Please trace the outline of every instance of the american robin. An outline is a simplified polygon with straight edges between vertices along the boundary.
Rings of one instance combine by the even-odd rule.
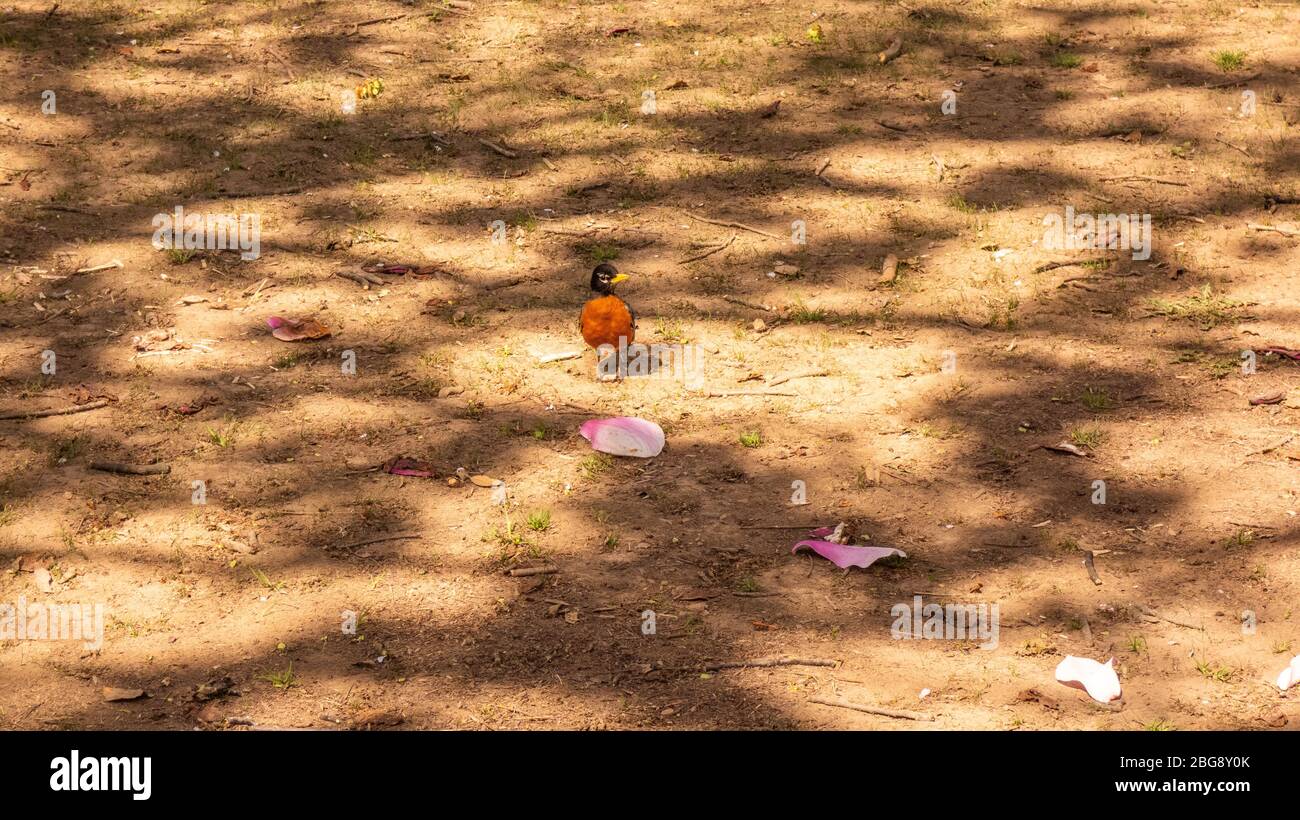
[[[596,349],[607,344],[616,348],[620,347],[620,338],[624,347],[630,346],[634,339],[636,324],[636,315],[629,305],[614,293],[614,286],[630,277],[620,273],[612,264],[603,263],[596,266],[591,274],[590,287],[598,295],[586,302],[581,312],[580,327],[582,335],[587,344]]]

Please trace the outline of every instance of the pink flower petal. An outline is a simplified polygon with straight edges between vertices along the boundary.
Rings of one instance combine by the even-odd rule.
[[[842,569],[854,566],[866,568],[879,559],[894,556],[907,557],[905,552],[894,548],[874,547],[869,546],[863,547],[837,544],[833,542],[818,540],[804,540],[795,544],[792,553],[806,547],[832,562]]]
[[[659,455],[665,445],[665,436],[659,425],[639,418],[619,417],[606,419],[595,419],[584,422],[579,429],[580,434],[589,441],[595,450],[615,455],[647,458]]]
[[[1084,690],[1090,697],[1101,703],[1107,703],[1121,697],[1121,686],[1113,667],[1113,658],[1102,664],[1092,659],[1067,656],[1057,667],[1055,673],[1056,680],[1065,685]]]

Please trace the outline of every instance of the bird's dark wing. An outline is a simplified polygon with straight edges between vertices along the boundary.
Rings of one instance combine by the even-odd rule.
[[[638,326],[637,319],[637,315],[635,311],[629,303],[624,302],[627,308],[631,318],[631,327],[634,332]]]

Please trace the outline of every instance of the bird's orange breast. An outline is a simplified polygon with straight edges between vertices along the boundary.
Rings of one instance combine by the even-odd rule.
[[[608,295],[590,300],[585,304],[581,314],[581,330],[584,340],[591,346],[596,348],[606,344],[618,347],[620,337],[625,339],[624,345],[630,345],[634,338],[633,316],[627,305],[618,296]]]

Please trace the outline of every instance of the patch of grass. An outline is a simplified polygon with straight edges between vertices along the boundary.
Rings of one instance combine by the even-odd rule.
[[[593,265],[611,261],[616,259],[620,256],[621,250],[618,246],[606,243],[588,243],[579,246],[579,250],[584,254]]]
[[[262,586],[271,591],[278,592],[283,590],[286,586],[284,582],[280,581],[272,581],[268,575],[259,569],[252,568],[251,572],[253,576]]]
[[[1158,718],[1142,726],[1145,731],[1159,732],[1174,731],[1175,729],[1174,725],[1163,718]]]
[[[1055,67],[1065,69],[1072,69],[1081,65],[1083,61],[1081,57],[1073,53],[1061,51],[1052,55],[1051,60],[1051,64]]]
[[[747,448],[756,448],[761,446],[763,440],[761,432],[757,431],[742,432],[739,436],[739,441],[741,445]]]
[[[196,250],[181,248],[172,248],[165,251],[166,256],[169,262],[174,265],[186,264],[193,259],[197,252]]]
[[[543,532],[549,529],[551,522],[551,514],[550,510],[543,509],[528,514],[527,519],[527,526],[532,530],[538,532]]]
[[[1093,411],[1100,411],[1108,409],[1113,405],[1112,400],[1105,391],[1095,389],[1091,387],[1086,387],[1080,398],[1081,402],[1089,409]]]
[[[1249,546],[1254,542],[1256,535],[1254,531],[1250,529],[1241,529],[1228,538],[1225,542],[1225,548],[1230,549]]]
[[[270,682],[277,689],[287,690],[298,684],[298,680],[293,670],[292,661],[284,671],[272,672],[262,676],[262,679]]]
[[[1079,447],[1090,449],[1094,449],[1099,446],[1104,438],[1104,434],[1098,428],[1076,428],[1070,432],[1070,442]]]
[[[299,360],[297,354],[288,353],[279,357],[272,365],[276,370],[285,370],[290,369],[297,365]]]
[[[1220,50],[1213,55],[1213,62],[1219,69],[1225,72],[1230,72],[1239,70],[1244,66],[1246,54],[1244,51],[1236,50]]]
[[[824,322],[827,318],[827,313],[824,309],[818,308],[810,308],[800,300],[796,300],[789,308],[787,314],[789,319],[796,324],[806,324]]]
[[[1205,678],[1219,682],[1224,683],[1232,681],[1235,677],[1237,673],[1233,668],[1215,662],[1211,662],[1199,659],[1194,659],[1196,670]]]
[[[738,592],[753,593],[760,591],[760,587],[756,579],[752,576],[745,576],[736,583],[736,589]]]
[[[207,433],[209,441],[219,447],[226,448],[232,446],[235,441],[235,436],[238,424],[228,424],[219,430],[212,427],[207,427]]]
[[[1132,652],[1140,654],[1147,652],[1148,648],[1147,641],[1141,636],[1135,635],[1130,637],[1125,646]]]
[[[4,527],[14,523],[18,520],[18,513],[14,508],[7,504],[0,507],[0,527]]]
[[[1062,101],[1067,101],[1073,99],[1074,95],[1073,91],[1065,89],[1058,89],[1053,92],[1055,100]]]
[[[1275,654],[1289,654],[1292,650],[1293,642],[1289,640],[1281,640],[1274,643],[1272,647],[1272,652]]]
[[[613,464],[613,458],[606,454],[594,453],[582,459],[579,463],[579,469],[583,476],[591,480],[595,480],[609,469]]]
[[[1244,303],[1213,291],[1210,285],[1206,284],[1198,294],[1174,299],[1156,298],[1151,300],[1150,307],[1153,312],[1174,319],[1192,321],[1207,329],[1220,325],[1237,321]]]
[[[947,202],[948,206],[968,215],[978,213],[979,207],[969,202],[960,194],[955,193],[948,198]]]
[[[660,319],[657,329],[657,335],[666,342],[673,344],[685,344],[687,341],[687,335],[681,324],[677,320],[671,319]]]

